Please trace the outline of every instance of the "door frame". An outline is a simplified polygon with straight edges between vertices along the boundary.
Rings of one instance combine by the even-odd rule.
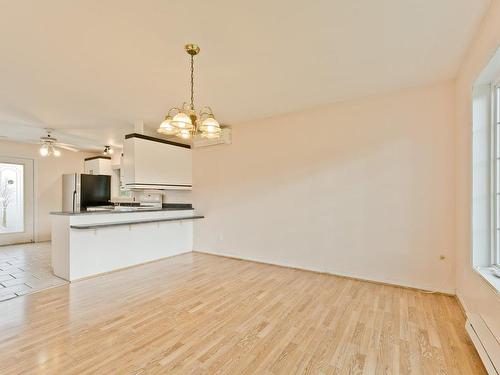
[[[24,231],[10,234],[1,234],[0,238],[7,238],[7,240],[0,240],[0,246],[13,244],[35,242],[35,216],[36,212],[35,203],[35,160],[31,158],[7,156],[8,155],[0,155],[0,163],[22,164],[24,165],[23,182],[23,207],[24,211],[23,215],[24,223]]]

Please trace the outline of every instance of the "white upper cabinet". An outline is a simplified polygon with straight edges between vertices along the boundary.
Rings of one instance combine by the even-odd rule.
[[[192,152],[190,146],[179,143],[156,138],[139,134],[130,134],[125,137],[123,149],[123,159],[122,170],[124,187],[131,189],[157,189],[180,190],[190,190],[192,187]]]
[[[106,156],[98,156],[94,157],[86,158],[84,162],[84,174],[103,175],[112,175],[112,171],[111,158]]]

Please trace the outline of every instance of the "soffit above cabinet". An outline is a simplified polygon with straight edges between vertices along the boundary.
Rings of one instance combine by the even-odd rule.
[[[191,146],[184,144],[134,133],[130,134],[125,137],[123,152],[123,164],[122,169],[124,174],[123,178],[124,186],[129,189],[181,190],[190,190],[192,187],[192,157]]]

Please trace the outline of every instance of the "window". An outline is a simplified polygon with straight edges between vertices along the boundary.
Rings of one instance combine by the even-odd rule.
[[[500,239],[500,73],[500,50],[499,48],[488,65],[483,70],[474,83],[472,94],[472,244],[472,267],[483,279],[500,292]]]
[[[493,206],[493,218],[492,222],[494,226],[494,237],[492,253],[492,264],[500,268],[500,82],[497,81],[496,84],[492,85],[492,107],[492,133],[494,142],[492,147],[494,164],[492,173],[493,179],[493,189],[494,193]]]
[[[33,160],[28,159],[0,156],[0,246],[10,244],[32,242],[33,238]]]
[[[24,203],[23,185],[24,177],[23,179],[24,168],[23,164],[0,163],[0,234],[7,233],[14,233],[24,231],[24,216],[23,201]]]

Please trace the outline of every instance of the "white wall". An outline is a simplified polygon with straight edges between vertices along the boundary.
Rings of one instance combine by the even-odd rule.
[[[493,0],[489,11],[483,22],[476,38],[469,50],[456,80],[456,123],[457,129],[456,152],[456,211],[457,279],[457,294],[468,311],[481,314],[498,339],[500,340],[500,295],[496,292],[472,269],[471,258],[471,240],[472,171],[471,167],[472,153],[472,87],[476,79],[492,57],[500,43],[500,0]]]
[[[35,179],[34,183],[35,197],[34,202],[35,241],[45,241],[50,239],[51,225],[51,221],[49,213],[53,211],[61,210],[62,195],[62,174],[67,173],[83,173],[84,157],[94,156],[91,154],[78,152],[78,153],[63,150],[61,157],[57,158],[53,157],[47,157],[43,158],[39,156],[39,146],[35,145],[0,140],[0,156],[18,157],[34,159],[34,171]]]
[[[318,109],[271,118],[233,127],[233,145],[196,149],[194,153],[194,203],[198,212],[205,214],[206,218],[195,223],[195,249],[215,253],[405,285],[454,292],[454,192],[455,172],[454,144],[454,87],[451,82],[434,86],[409,90],[389,95],[348,102]],[[444,261],[438,260],[441,254],[448,258]]]

